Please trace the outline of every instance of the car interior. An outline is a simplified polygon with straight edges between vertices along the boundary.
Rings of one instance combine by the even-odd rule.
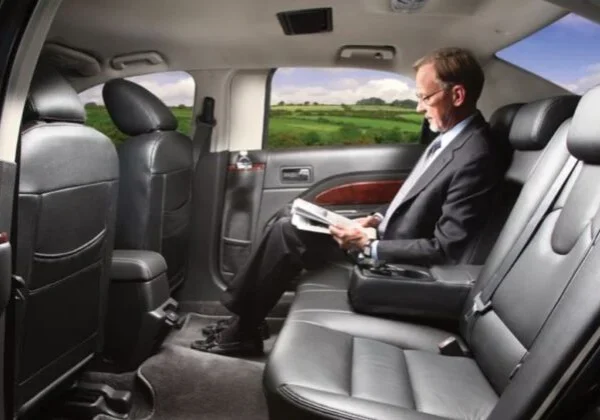
[[[204,0],[4,0],[0,2],[0,55],[0,270],[0,371],[0,419],[131,419],[135,420],[234,419],[460,420],[600,419],[600,248],[596,248],[600,232],[600,50],[593,41],[600,33],[600,0],[267,0],[209,2]],[[484,222],[455,264],[424,266],[409,264],[366,265],[347,258],[303,270],[269,314],[262,356],[234,357],[200,352],[190,347],[208,325],[232,315],[220,302],[221,294],[248,259],[264,233],[285,207],[298,197],[351,218],[363,217],[390,202],[434,136],[416,106],[413,63],[432,50],[451,46],[470,49],[483,68],[485,83],[478,107],[509,162]],[[369,96],[382,102],[378,126],[370,120]],[[337,143],[305,127],[338,136]],[[308,75],[291,83],[292,75]]]

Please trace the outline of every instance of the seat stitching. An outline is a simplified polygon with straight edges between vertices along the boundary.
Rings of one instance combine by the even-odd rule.
[[[415,408],[415,410],[419,411],[419,407],[418,409],[417,404],[415,393],[415,390],[412,383],[408,360],[406,357],[406,354],[404,350],[402,350],[401,353],[404,359],[406,368],[406,375],[410,390],[411,390],[412,397],[413,401],[413,405]]]
[[[331,408],[309,400],[297,394],[286,385],[281,385],[278,389],[283,397],[288,399],[291,402],[299,405],[303,405],[311,411],[321,414],[321,413],[343,417],[343,419],[354,420],[375,420],[374,418],[362,416]]]

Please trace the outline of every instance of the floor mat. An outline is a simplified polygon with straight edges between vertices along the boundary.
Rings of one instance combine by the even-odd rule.
[[[180,330],[175,330],[165,341],[165,345],[175,345],[187,348],[190,348],[191,342],[204,338],[201,329],[206,326],[224,317],[219,317],[209,316],[192,313],[186,316],[188,317]],[[264,341],[264,355],[259,357],[247,357],[244,359],[262,362],[264,363],[273,347],[277,336],[277,323],[270,323],[270,329],[272,333],[269,339]]]
[[[223,420],[235,419],[268,420],[268,415],[262,385],[263,364],[259,362],[202,353],[180,345],[166,344],[159,353],[144,362],[138,371],[138,376],[151,386],[154,400],[154,409],[150,420],[218,419]]]

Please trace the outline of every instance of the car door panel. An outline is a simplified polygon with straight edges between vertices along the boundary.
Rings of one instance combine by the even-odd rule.
[[[298,197],[340,212],[350,218],[364,216],[390,201],[422,152],[423,145],[378,145],[339,148],[320,148],[262,151],[249,151],[247,156],[252,165],[246,169],[236,167],[236,161],[246,156],[232,153],[230,158],[223,216],[223,232],[221,244],[221,274],[227,282],[247,259],[253,246],[259,242],[264,230],[282,208]]]

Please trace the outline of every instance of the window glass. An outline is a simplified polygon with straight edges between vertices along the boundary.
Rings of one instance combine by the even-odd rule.
[[[600,84],[600,25],[574,14],[570,14],[527,37],[498,52],[497,57],[529,71],[574,93],[583,94],[592,87]]]
[[[163,101],[172,111],[178,120],[178,131],[189,135],[192,116],[192,107],[194,99],[195,85],[193,78],[186,72],[175,71],[171,72],[157,73],[132,77],[126,79],[143,86]],[[117,128],[113,123],[104,105],[102,97],[103,83],[80,93],[80,97],[86,108],[87,116],[86,124],[104,133],[117,145],[128,137]]]
[[[416,102],[414,81],[394,73],[369,70],[335,68],[327,69],[305,68],[280,68],[274,72],[271,84],[270,109],[266,126],[265,149],[310,146],[320,146],[418,142],[422,120],[422,116],[416,112]]]

